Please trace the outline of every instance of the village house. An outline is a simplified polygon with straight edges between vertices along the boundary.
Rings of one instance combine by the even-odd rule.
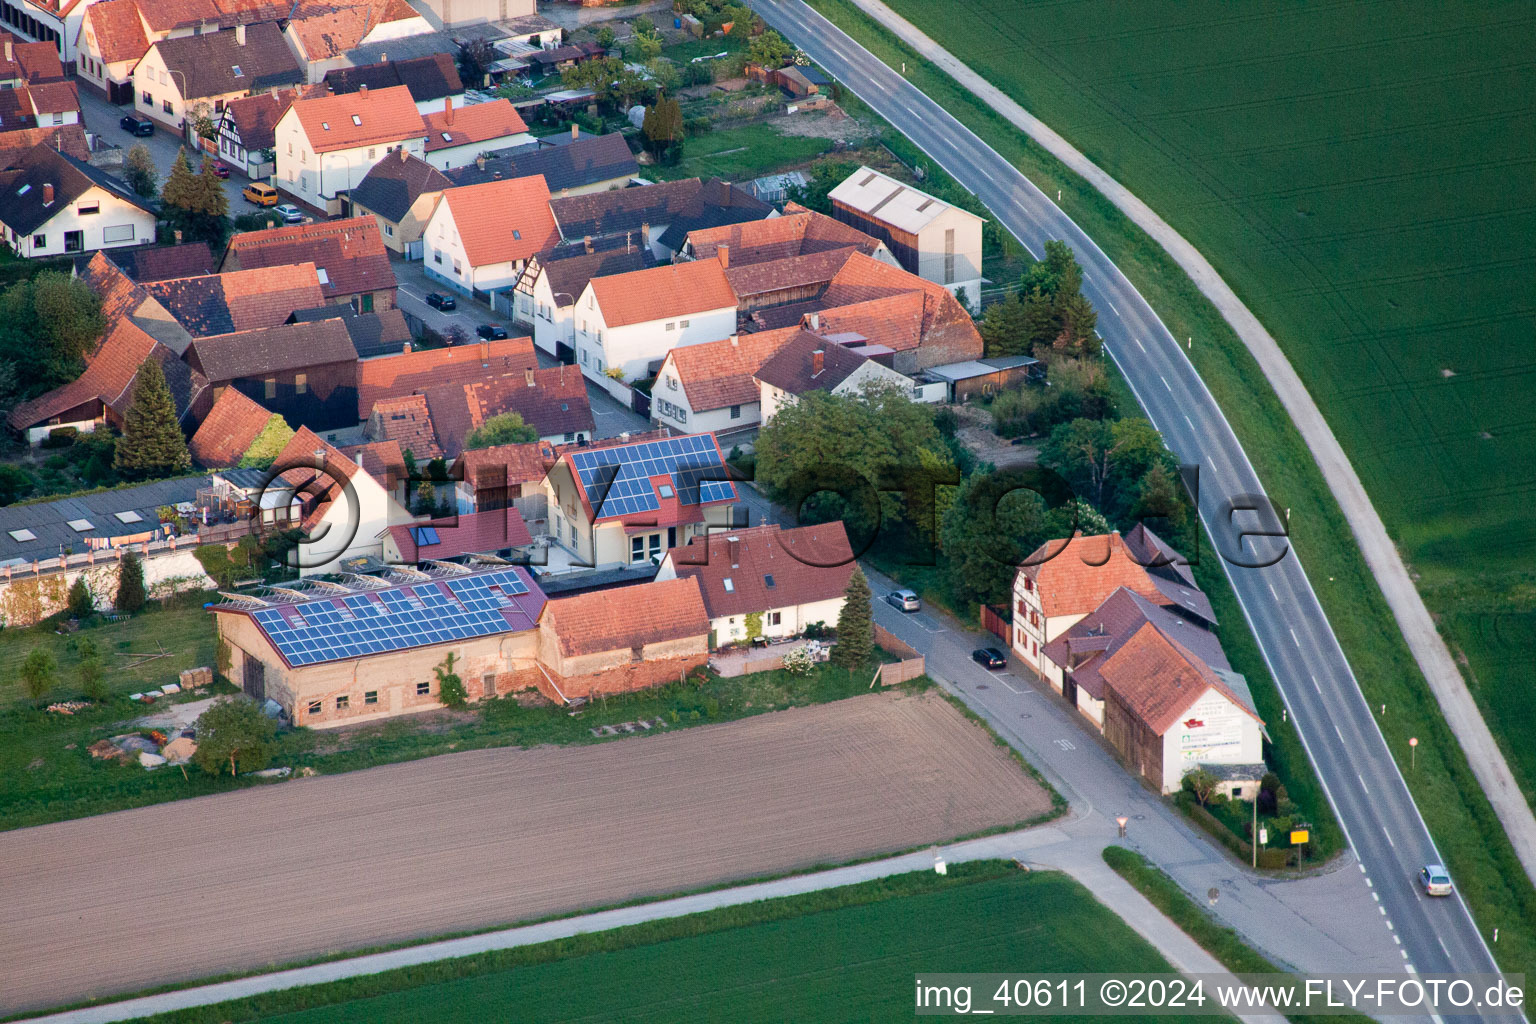
[[[656,422],[685,431],[725,432],[758,426],[761,421],[761,389],[756,376],[763,364],[799,334],[799,327],[746,335],[733,335],[722,340],[675,348],[668,352],[652,390],[652,417]]]
[[[320,223],[294,225],[235,234],[230,240],[222,268],[227,271],[259,269],[313,262],[325,301],[331,304],[346,304],[360,314],[395,308],[397,281],[373,217],[354,217]]]
[[[214,469],[238,466],[245,455],[275,417],[282,418],[257,403],[236,388],[224,387],[187,443],[194,462],[206,468]]]
[[[945,202],[864,165],[829,192],[835,218],[882,240],[903,268],[954,293],[963,289],[971,303],[978,302],[982,278],[982,218]]]
[[[540,626],[539,658],[542,678],[537,687],[548,697],[562,705],[604,694],[624,693],[680,680],[707,661],[709,623],[696,580],[683,578],[642,584],[548,599]]]
[[[600,135],[580,134],[574,122],[571,135],[546,136],[510,149],[499,150],[454,168],[448,175],[457,185],[478,184],[499,179],[543,175],[552,196],[575,196],[624,188],[640,173],[638,163],[621,133],[615,132]]]
[[[31,132],[39,128],[61,129],[81,125],[80,104],[77,85],[70,80],[34,83],[22,83],[10,88],[0,89],[0,135]]]
[[[472,702],[532,688],[538,675],[539,623],[546,598],[524,568],[503,565],[472,567],[436,561],[423,570],[400,565],[374,575],[343,575],[344,582],[301,582],[251,595],[230,595],[210,607],[219,636],[232,652],[229,675],[250,698],[276,701],[292,723],[317,729],[442,708],[436,668],[450,662]]]
[[[147,282],[137,286],[170,315],[189,337],[204,337],[274,327],[284,324],[293,310],[322,305],[324,300],[315,264],[307,263]],[[140,309],[141,318],[152,310]]]
[[[807,392],[820,391],[835,395],[858,395],[871,386],[890,386],[910,394],[914,381],[881,362],[890,355],[873,346],[855,347],[840,343],[835,337],[825,337],[800,328],[790,328],[789,338],[779,344],[775,352],[763,362],[754,375],[758,387],[760,419],[763,424],[771,423],[778,411]]]
[[[208,388],[207,380],[184,363],[171,351],[137,326],[129,319],[110,320],[107,332],[87,358],[85,370],[75,380],[14,407],[7,416],[9,425],[34,445],[45,439],[52,431],[65,426],[92,433],[103,422],[121,429],[131,400],[133,384],[143,363],[153,357],[163,369],[179,418],[186,423],[193,407]]]
[[[455,506],[459,514],[516,507],[527,523],[544,522],[547,517],[547,498],[542,485],[548,466],[543,445],[537,442],[502,445],[462,452],[450,467],[449,476],[455,483]]]
[[[613,372],[630,381],[651,376],[670,349],[730,336],[736,326],[736,299],[719,260],[698,260],[591,279],[578,299],[574,314],[576,321],[576,356],[583,373],[599,381]]]
[[[389,441],[398,445],[403,452],[410,452],[413,459],[420,463],[443,457],[444,452],[437,439],[426,396],[420,392],[377,399],[364,426],[364,434],[371,442]]]
[[[358,358],[344,324],[337,319],[290,324],[194,339],[186,357],[189,364],[210,381],[215,402],[226,388],[236,389],[294,424],[302,424],[319,431],[339,429],[356,425]]]
[[[513,287],[529,257],[555,244],[559,237],[549,207],[549,192],[542,178],[531,177],[442,190],[424,233],[423,265],[429,277],[486,303],[492,293]]]
[[[651,185],[556,198],[549,205],[564,241],[616,236],[649,247],[657,260],[669,260],[689,231],[777,216],[775,208],[720,180],[691,178]]]
[[[333,0],[297,0],[286,14],[285,38],[306,69],[308,83],[320,83],[330,72],[349,66],[348,53],[364,45],[387,43],[432,32],[433,26],[405,0],[355,0],[349,3],[338,3]]]
[[[360,216],[372,215],[379,226],[385,246],[410,260],[421,260],[423,252],[422,234],[443,190],[452,186],[453,182],[428,162],[401,148],[391,157],[375,163],[349,197],[353,212]]]
[[[121,181],[90,165],[63,154],[43,143],[27,149],[0,152],[0,233],[19,257],[42,257],[153,242],[157,217],[149,203],[131,192]]]
[[[274,185],[304,203],[333,215],[351,213],[345,206],[348,193],[359,185],[372,166],[399,148],[421,157],[425,151],[426,127],[405,86],[376,90],[363,89],[355,93],[295,100],[281,116],[275,130],[277,169]]]
[[[745,642],[756,636],[783,638],[797,636],[813,624],[835,627],[855,560],[841,521],[783,530],[776,524],[711,533],[667,552],[655,577],[659,581],[679,577],[697,579],[711,626],[710,648]]]
[[[76,274],[101,300],[102,313],[110,323],[122,319],[128,320],[179,356],[183,356],[194,337],[149,290],[147,286],[166,279],[152,274],[143,284],[129,277],[119,265],[119,260],[137,267],[137,257],[142,254],[152,255],[160,251],[156,246],[97,251],[87,259],[83,267],[77,263]],[[157,258],[167,270],[191,270],[194,274],[202,271],[212,259],[212,255],[189,250],[186,255],[168,255]],[[107,257],[110,250],[118,260]],[[166,247],[172,249],[184,249],[188,247]],[[131,253],[134,259],[126,259]]]
[[[321,320],[340,320],[348,333],[360,360],[409,351],[413,344],[413,337],[403,313],[397,308],[377,310],[369,313],[358,313],[352,305],[327,304],[307,309],[296,310],[287,318],[289,323],[311,322]]]
[[[561,453],[546,476],[550,532],[556,541],[585,565],[604,569],[660,559],[665,550],[687,543],[691,538],[732,523],[731,507],[738,498],[714,436],[707,433],[640,441],[616,438]]]
[[[527,126],[509,100],[502,98],[466,106],[455,107],[452,96],[442,100],[441,110],[423,115],[427,128],[425,160],[444,171],[472,164],[485,153],[520,146],[533,141]]]
[[[147,246],[102,250],[100,254],[103,260],[114,266],[134,282],[145,283],[176,278],[212,274],[217,268],[212,252],[206,242],[185,242],[180,244]],[[95,259],[94,255],[79,272],[84,279]]]
[[[423,0],[424,14],[437,29],[478,26],[484,23],[501,23],[512,22],[537,15],[536,0]]]
[[[133,70],[148,48],[149,38],[136,0],[98,0],[87,5],[82,16],[77,52],[76,73],[80,80],[117,106],[134,102]]]
[[[531,533],[515,508],[508,507],[498,510],[472,513],[408,524],[393,524],[381,537],[382,559],[386,564],[415,566],[423,562],[461,558],[467,555],[510,556],[514,549],[521,549],[532,543]]]
[[[350,66],[328,71],[324,76],[324,85],[334,94],[354,93],[364,88],[376,90],[399,86],[406,86],[419,112],[424,115],[441,110],[445,99],[452,99],[461,104],[465,89],[451,54],[435,53],[427,56],[385,61],[359,66]]]
[[[540,440],[555,444],[587,442],[595,435],[595,425],[583,376],[573,367],[562,365],[541,369],[528,369],[520,373],[486,378],[466,383],[453,383],[430,387],[424,392],[431,415],[431,424],[440,445],[450,458],[461,452],[468,434],[495,416],[514,412],[538,432]]]
[[[358,365],[358,404],[356,422],[367,421],[375,404],[380,400],[447,384],[465,384],[492,377],[539,369],[531,340],[524,336],[491,341],[483,340],[471,345],[409,351],[363,360]]]
[[[858,251],[893,266],[898,265],[881,241],[855,228],[791,202],[785,206],[780,216],[765,220],[755,220],[691,230],[685,236],[675,258],[681,260],[711,258],[723,247],[729,247],[731,266],[742,267],[796,257],[832,252]]]
[[[274,22],[239,24],[228,30],[168,38],[153,42],[133,70],[135,111],[180,132],[186,122],[207,116],[216,126],[228,101],[277,87],[295,85],[304,81],[304,73]]]
[[[567,363],[575,360],[575,308],[577,300],[593,277],[622,274],[656,265],[649,248],[619,237],[609,237],[557,244],[529,258],[513,290],[511,309],[513,318],[531,332],[536,347]]]
[[[278,120],[294,100],[306,94],[302,90],[274,89],[226,102],[219,121],[217,146],[219,158],[251,179],[265,179],[276,172],[275,133]]]

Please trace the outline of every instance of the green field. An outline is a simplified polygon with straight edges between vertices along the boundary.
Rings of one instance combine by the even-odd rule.
[[[946,878],[923,872],[488,954],[157,1017],[163,1022],[280,1021],[289,1024],[316,1022],[477,1022],[486,1020],[671,1022],[676,1021],[866,1021],[910,1019],[914,1005],[914,978],[925,972],[1169,971],[1169,964],[1150,946],[1071,878],[1054,872],[1025,873],[1002,861],[954,865]]]
[[[1536,232],[1536,61],[1536,9],[1516,2],[1239,5],[1203,0],[1173,7],[1072,0],[1023,5],[1004,0],[891,0],[891,6],[1002,88],[1143,199],[1203,252],[1279,340],[1343,444],[1455,650],[1465,656],[1470,681],[1529,798],[1536,799],[1536,671],[1529,656],[1536,607],[1536,357],[1530,237]]]

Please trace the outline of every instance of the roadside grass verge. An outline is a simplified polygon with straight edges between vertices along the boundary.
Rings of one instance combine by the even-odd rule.
[[[1317,465],[1246,347],[1168,254],[1099,193],[1004,119],[845,0],[808,1],[890,66],[906,61],[908,77],[1048,193],[1061,189],[1061,206],[1126,274],[1175,335],[1198,339],[1189,355],[1227,417],[1270,495],[1291,510],[1290,536],[1370,705],[1389,705],[1381,728],[1440,850],[1501,968],[1522,972],[1536,961],[1536,892],[1427,687]],[[1417,768],[1408,766],[1410,737],[1418,737]]]
[[[1157,952],[1073,880],[1056,872],[1023,872],[1005,861],[952,864],[944,877],[925,871],[673,918],[161,1015],[156,1024],[212,1024],[281,1018],[286,1021],[482,1021],[491,1007],[516,1007],[519,1020],[562,1019],[575,1012],[587,1019],[757,1021],[895,1018],[913,1011],[912,977],[919,971],[1166,971],[1172,969]]]
[[[1104,848],[1102,855],[1105,862],[1135,888],[1186,934],[1232,972],[1237,975],[1283,973],[1280,968],[1246,943],[1235,930],[1221,924],[1186,895],[1172,879],[1140,854],[1124,847],[1113,845]],[[1286,1014],[1288,1020],[1318,1024],[1358,1024],[1364,1017],[1347,1014],[1324,1015]]]

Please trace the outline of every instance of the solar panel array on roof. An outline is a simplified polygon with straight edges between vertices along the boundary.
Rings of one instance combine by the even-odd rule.
[[[726,471],[711,435],[701,434],[640,443],[632,445],[573,453],[571,458],[587,497],[598,519],[659,510],[658,499],[650,478],[664,474],[669,476],[682,504],[694,505],[735,498],[734,491],[726,477]]]
[[[361,593],[257,610],[251,615],[288,662],[294,667],[510,631],[511,627],[500,609],[513,605],[511,597],[528,593],[529,588],[513,570],[422,583],[374,593]],[[446,585],[452,596],[442,593],[440,582]]]

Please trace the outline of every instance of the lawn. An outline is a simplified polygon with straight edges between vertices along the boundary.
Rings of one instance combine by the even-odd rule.
[[[851,1021],[907,1019],[913,1011],[913,978],[925,972],[1114,971],[1166,972],[1172,969],[1161,955],[1068,876],[1052,872],[1023,872],[1003,861],[953,865],[946,877],[924,871],[800,896],[765,901],[324,985],[261,996],[155,1018],[168,1024],[232,1021],[314,1022],[469,1021],[512,1017],[541,1021]]]
[[[840,24],[891,66],[906,60],[909,77],[1049,193],[1061,189],[1061,205],[1135,283],[1175,336],[1196,337],[1191,358],[1231,423],[1270,494],[1292,510],[1291,539],[1319,589],[1318,595],[1369,702],[1390,704],[1393,711],[1382,724],[1389,745],[1486,939],[1499,927],[1495,956],[1509,970],[1523,970],[1536,960],[1536,896],[1464,756],[1448,730],[1313,459],[1241,341],[1171,258],[1100,194],[1023,136],[1018,130],[858,12],[848,0],[811,0],[813,6]],[[1511,623],[1509,629],[1488,628],[1504,663],[1520,673],[1530,673],[1530,660],[1508,641],[1530,601],[1529,571],[1512,568],[1501,583],[1474,571],[1487,560],[1468,562],[1459,584],[1469,589],[1460,610],[1482,623]],[[1508,720],[1492,719],[1491,726],[1506,733],[1536,719],[1536,713],[1514,701]],[[1417,770],[1409,772],[1407,738],[1419,737]],[[1504,542],[1524,558],[1533,550],[1528,540]],[[1158,208],[1158,198],[1138,180],[1127,182]],[[1503,472],[1515,474],[1528,459],[1511,461]],[[1228,272],[1219,252],[1207,250],[1220,270]],[[1233,276],[1233,283],[1247,296],[1247,286]],[[1502,608],[1496,615],[1485,610],[1490,602]],[[1401,476],[1405,480],[1419,479],[1416,469]],[[1395,436],[1377,426],[1376,437]],[[1422,561],[1417,570],[1432,580]],[[1310,379],[1316,366],[1301,370]],[[1431,607],[1441,607],[1430,590]],[[1218,203],[1206,209],[1215,218]],[[1392,248],[1379,245],[1378,257]]]
[[[174,608],[151,610],[120,623],[108,623],[64,638],[37,628],[0,631],[0,671],[7,671],[0,725],[0,829],[18,828],[271,782],[250,778],[211,777],[196,769],[147,771],[136,765],[95,760],[85,749],[96,740],[133,730],[133,720],[162,709],[128,701],[125,694],[175,681],[181,668],[212,664],[214,640],[208,614],[194,601],[181,600]],[[673,728],[736,719],[795,706],[822,703],[866,692],[877,660],[893,660],[879,651],[867,666],[851,672],[823,663],[807,678],[776,671],[726,679],[699,672],[694,681],[598,700],[577,716],[543,702],[526,703],[514,696],[470,705],[462,711],[443,710],[328,731],[294,729],[280,735],[272,764],[332,773],[480,747],[612,742],[592,735],[595,726],[662,718]],[[71,640],[91,634],[110,662],[118,650],[154,650],[157,639],[174,655],[109,675],[113,698],[72,715],[49,713],[21,696],[15,670],[32,646],[49,646],[61,662],[60,684],[49,697],[56,700],[79,698]],[[233,687],[220,683],[215,692],[234,692]],[[175,701],[200,699],[187,693]]]
[[[676,166],[648,168],[652,177],[667,180],[692,177],[717,177],[734,182],[743,182],[779,169],[800,166],[833,149],[833,141],[825,138],[783,135],[769,124],[760,122],[737,127],[710,131],[685,141],[683,157]]]

